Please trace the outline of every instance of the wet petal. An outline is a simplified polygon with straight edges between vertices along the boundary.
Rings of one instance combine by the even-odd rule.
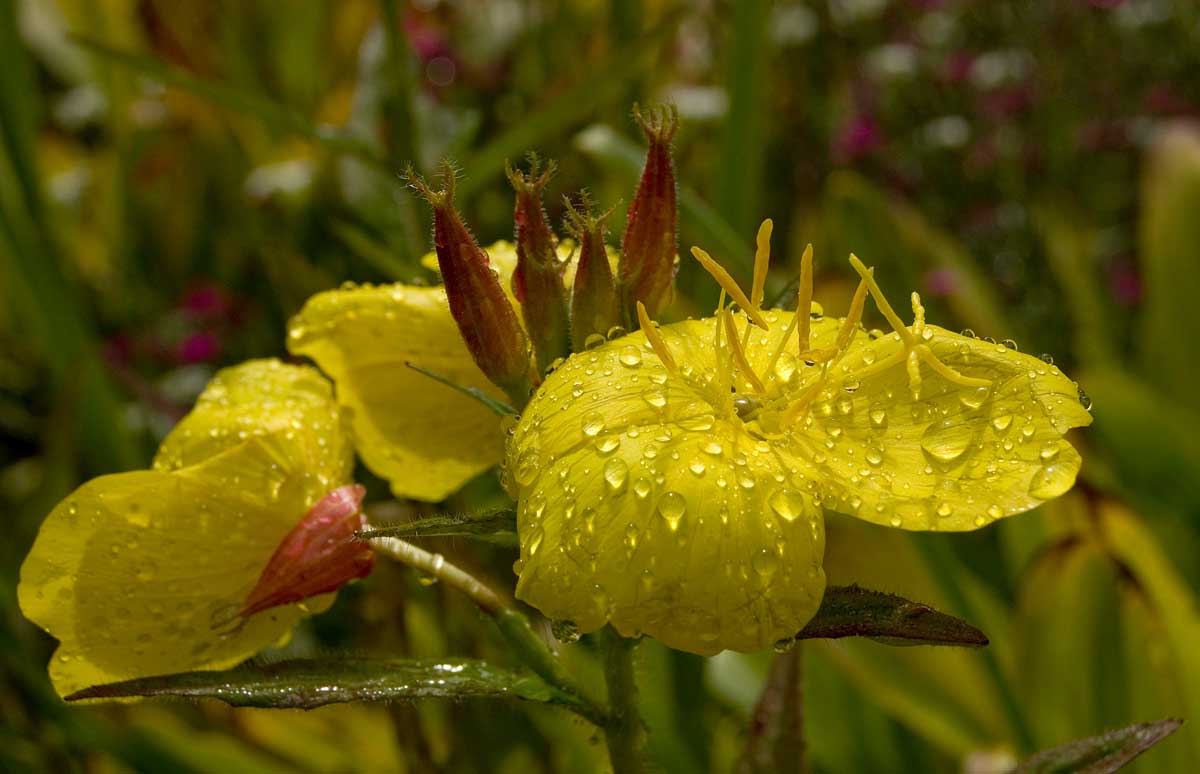
[[[943,364],[965,376],[992,380],[991,388],[955,384],[922,362],[915,381],[904,361],[880,371],[877,366],[904,348],[894,333],[873,341],[859,331],[826,388],[792,432],[799,454],[818,466],[820,491],[826,507],[882,524],[918,530],[969,530],[1032,508],[1069,490],[1080,466],[1080,456],[1062,436],[1071,428],[1090,424],[1091,416],[1080,403],[1077,385],[1054,366],[1004,346],[960,335],[929,325],[922,341]]]
[[[238,625],[237,614],[277,545],[323,492],[319,476],[310,470],[302,449],[281,430],[249,439],[194,466],[173,472],[141,471],[100,477],[80,487],[48,516],[22,569],[18,596],[23,613],[61,641],[50,666],[51,680],[62,695],[102,682],[191,669],[228,667],[285,638],[298,619],[329,606],[331,595],[264,611]]]
[[[679,649],[708,655],[727,649],[755,651],[799,630],[817,609],[825,586],[820,564],[824,541],[823,522],[812,498],[801,492],[800,467],[786,447],[751,435],[737,417],[717,417],[707,397],[694,388],[713,372],[712,326],[698,321],[662,327],[662,338],[688,376],[668,374],[639,331],[572,357],[549,377],[526,409],[509,449],[505,480],[519,501],[518,526],[521,544],[518,596],[553,618],[572,620],[586,633],[610,621],[624,634],[645,633]]]
[[[479,403],[405,366],[409,361],[463,386],[476,387],[504,401],[504,394],[489,382],[473,361],[462,340],[442,289],[394,285],[357,287],[325,292],[311,298],[289,325],[289,350],[311,358],[336,382],[338,402],[348,410],[355,445],[366,466],[389,481],[396,496],[433,501],[444,499],[471,478],[500,462],[502,451],[500,418]]]
[[[202,393],[192,411],[180,421],[163,442],[154,460],[155,470],[170,471],[196,464],[243,443],[249,438],[279,432],[281,440],[295,446],[297,459],[304,461],[307,470],[320,479],[320,495],[349,479],[353,465],[353,451],[333,395],[333,386],[312,367],[285,364],[273,359],[251,361],[219,371]]]

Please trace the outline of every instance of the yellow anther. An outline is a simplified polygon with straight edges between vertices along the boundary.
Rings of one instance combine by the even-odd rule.
[[[765,285],[770,259],[770,240],[773,229],[773,220],[765,219],[760,226],[756,238],[756,250],[754,264],[752,289],[750,297],[751,303],[756,309],[760,308],[763,300]]]
[[[802,353],[808,350],[810,345],[811,313],[811,307],[813,295],[813,248],[811,243],[806,246],[801,258],[801,269],[796,314],[799,321],[799,351]]]
[[[843,351],[848,345],[853,336],[855,330],[861,321],[864,310],[867,293],[867,283],[864,278],[857,287],[846,317],[838,334],[834,348],[839,352]],[[873,276],[873,268],[867,272],[869,277]]]
[[[911,302],[914,315],[913,331],[915,338],[920,338],[924,329],[925,323],[925,309],[917,292],[913,291],[911,295]]]
[[[643,303],[638,300],[637,305],[637,314],[640,326],[653,350],[667,370],[674,374],[678,371],[676,364],[665,343],[650,319]]]
[[[764,385],[753,370],[737,337],[737,332],[732,313],[728,310],[723,310],[722,314],[727,336],[734,359],[746,380],[751,384],[755,391],[761,394],[765,392]]]
[[[760,328],[768,329],[769,325],[761,312],[750,301],[728,272],[713,259],[709,254],[699,247],[692,247],[691,252],[696,259],[715,280],[745,312],[751,321]]]
[[[915,345],[915,338],[898,316],[873,278],[872,273],[855,255],[851,254],[849,260],[853,268],[867,284],[868,288],[878,307],[889,323],[909,348]]]

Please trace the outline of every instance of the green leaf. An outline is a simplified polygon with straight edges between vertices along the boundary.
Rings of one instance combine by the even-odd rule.
[[[789,652],[776,654],[761,694],[752,715],[744,749],[736,770],[740,774],[754,774],[792,770],[803,771],[805,753],[804,728],[803,663],[801,649],[795,648]]]
[[[272,128],[290,132],[313,141],[333,152],[348,154],[389,173],[395,173],[395,167],[366,142],[332,126],[316,124],[299,111],[270,99],[229,84],[198,77],[180,68],[172,67],[152,58],[112,48],[100,42],[77,36],[72,39],[82,47],[109,62],[123,66],[164,85],[182,90],[227,109],[257,118]]]
[[[238,707],[309,709],[329,704],[360,701],[408,701],[429,698],[515,698],[575,708],[577,700],[553,688],[532,674],[505,669],[475,659],[362,659],[318,660],[302,659],[263,665],[244,666],[224,671],[199,671],[135,679],[87,688],[67,697],[68,701],[142,696],[151,697],[167,696],[217,699]]]
[[[1100,735],[1075,741],[1040,752],[1029,758],[1014,770],[1013,774],[1068,774],[1076,772],[1091,774],[1107,774],[1118,771],[1139,755],[1178,729],[1183,721],[1176,719],[1166,719],[1153,722],[1141,723],[1110,731]]]
[[[852,586],[828,587],[818,613],[793,639],[833,639],[845,637],[868,637],[887,645],[953,645],[967,647],[982,647],[988,645],[988,639],[983,633],[968,623],[927,606],[892,594]]]
[[[1200,206],[1200,135],[1193,129],[1177,128],[1164,134],[1154,146],[1147,165],[1142,189],[1141,260],[1145,285],[1144,312],[1140,336],[1142,369],[1146,376],[1165,392],[1191,404],[1200,384],[1200,368],[1187,342],[1194,342],[1200,334],[1200,318],[1195,313],[1195,300],[1200,294],[1200,220],[1195,216]]]
[[[630,44],[628,48],[613,51],[609,58],[589,68],[589,75],[542,107],[522,116],[520,120],[462,161],[467,174],[456,185],[457,201],[461,203],[502,174],[506,159],[520,157],[537,147],[544,139],[557,136],[592,116],[599,110],[625,97],[628,80],[649,69],[662,49],[664,40],[672,33],[681,17],[680,13],[672,13],[654,29]],[[591,77],[591,73],[604,73],[602,78]]]
[[[396,537],[406,539],[426,537],[465,537],[505,546],[517,546],[516,513],[509,508],[478,514],[455,514],[417,519],[405,524],[382,527],[362,532],[360,538],[367,539],[382,537]]]

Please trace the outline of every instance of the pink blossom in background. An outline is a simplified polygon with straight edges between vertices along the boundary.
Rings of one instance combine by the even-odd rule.
[[[863,111],[852,114],[835,139],[833,151],[836,157],[843,161],[851,161],[866,155],[878,149],[883,143],[882,132],[873,114]]]
[[[179,362],[186,364],[191,364],[210,361],[214,359],[219,355],[221,348],[220,340],[213,333],[201,332],[186,337],[177,345],[176,356]]]
[[[951,295],[957,291],[959,286],[958,277],[952,269],[946,268],[940,268],[927,271],[923,278],[923,283],[929,294],[935,297],[942,297]]]

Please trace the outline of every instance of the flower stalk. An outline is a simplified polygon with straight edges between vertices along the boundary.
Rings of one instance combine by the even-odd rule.
[[[645,731],[637,706],[638,695],[633,662],[633,652],[638,640],[622,637],[613,627],[607,627],[602,631],[604,654],[604,671],[610,707],[610,712],[605,728],[606,741],[613,770],[625,774],[637,774],[643,771],[643,750],[645,738]]]

